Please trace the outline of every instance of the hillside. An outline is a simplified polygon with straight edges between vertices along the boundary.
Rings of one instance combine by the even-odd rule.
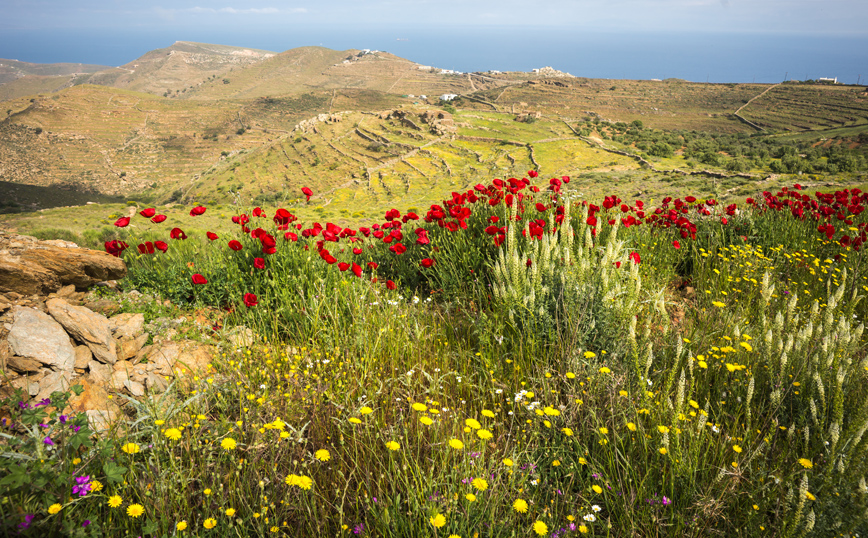
[[[274,55],[274,52],[247,48],[179,41],[166,48],[154,50],[122,66],[101,71],[76,82],[109,86],[163,95],[182,93],[231,69],[258,63]]]
[[[44,64],[25,62],[14,60],[0,58],[0,84],[2,84],[16,80],[26,76],[62,76],[88,73],[92,73],[111,68],[108,66],[75,63],[60,63]]]

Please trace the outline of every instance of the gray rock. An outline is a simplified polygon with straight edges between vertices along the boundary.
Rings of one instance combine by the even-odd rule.
[[[51,316],[65,328],[67,332],[77,340],[87,345],[93,353],[96,359],[107,364],[113,364],[117,361],[116,344],[112,336],[108,320],[105,316],[96,313],[85,307],[71,305],[62,299],[50,299],[46,304]]]
[[[137,397],[145,396],[145,386],[141,383],[133,378],[137,375],[132,370],[128,371],[124,370],[115,370],[112,376],[112,383],[116,389],[126,388],[132,396]]]
[[[111,366],[106,365],[95,360],[91,360],[88,364],[88,368],[90,372],[90,376],[94,382],[107,387],[111,382],[113,373],[114,372]]]
[[[92,353],[88,347],[84,345],[75,347],[75,368],[86,368],[89,362],[91,362],[93,356]]]
[[[40,389],[39,383],[31,378],[25,377],[20,377],[11,381],[11,386],[16,389],[21,389],[25,390],[28,395],[32,397],[37,395],[39,393]]]
[[[182,341],[178,342],[168,342],[154,348],[147,356],[149,364],[153,364],[153,371],[164,376],[172,376],[179,373],[200,372],[208,370],[211,360],[216,352],[213,347],[193,341]]]
[[[35,398],[37,400],[41,400],[50,397],[53,392],[62,391],[66,391],[70,386],[72,378],[72,373],[68,371],[49,371],[39,382],[39,391]]]
[[[160,393],[164,392],[168,388],[169,382],[165,377],[154,373],[149,373],[145,379],[145,383],[147,388],[149,392],[154,393]]]
[[[115,338],[122,339],[124,338],[133,339],[141,335],[144,329],[144,314],[123,313],[115,316],[109,319],[109,325]]]
[[[89,424],[92,430],[97,433],[107,430],[112,426],[118,417],[118,413],[116,411],[108,409],[94,409],[84,411],[87,415]]]
[[[54,369],[72,371],[75,363],[75,352],[68,336],[61,325],[56,322],[52,317],[33,309],[16,306],[13,310],[13,317],[14,321],[7,340],[13,355],[34,359]]]
[[[143,333],[134,339],[126,338],[118,341],[117,350],[119,360],[127,360],[137,356],[140,350],[143,348],[149,337],[148,333]]]

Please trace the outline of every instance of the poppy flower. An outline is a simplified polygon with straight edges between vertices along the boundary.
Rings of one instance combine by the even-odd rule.
[[[187,238],[186,234],[179,228],[178,229],[177,227],[172,229],[170,233],[170,237],[173,239],[179,240],[183,240]]]
[[[190,212],[190,216],[199,216],[205,213],[206,212],[206,208],[202,206],[197,206],[193,208],[192,208]]]
[[[287,232],[284,234],[285,240],[290,240],[294,242],[298,241],[298,235],[292,232]]]
[[[164,222],[167,218],[166,215],[160,214],[161,215],[157,215],[152,218],[151,219],[152,222],[156,223],[160,223]]]
[[[235,251],[239,251],[243,248],[242,244],[239,241],[235,240],[230,240],[228,244],[229,248],[230,248]]]
[[[368,262],[367,266],[371,269],[374,270],[378,268],[378,264],[379,263],[371,261],[373,262]]]
[[[635,264],[640,264],[641,262],[641,258],[639,253],[637,252],[632,252],[629,256],[630,260]]]
[[[358,255],[362,254],[363,250],[364,249],[360,248],[357,247],[352,250],[354,255]]]
[[[349,263],[341,262],[337,264],[339,265],[338,266],[339,270],[343,272],[350,268],[350,264]]]
[[[679,241],[675,240],[674,242],[673,240],[673,245],[676,249],[680,249],[681,247]]]
[[[428,268],[432,267],[435,263],[434,259],[429,258],[425,258],[421,260],[420,265],[424,268]]]
[[[257,208],[254,208],[251,214],[255,217],[264,217],[266,216],[262,209],[259,207],[255,207]]]
[[[528,170],[528,177],[533,178],[537,178],[539,174],[538,173],[538,172],[534,170],[530,170],[529,172]]]
[[[391,290],[395,290],[396,288],[396,284],[391,280],[387,280],[386,285],[387,289]]]
[[[404,246],[400,243],[396,243],[396,244],[389,247],[389,250],[393,252],[394,254],[398,255],[402,254],[406,251],[406,247]]]
[[[362,267],[355,263],[352,263],[352,272],[356,275],[354,276],[361,277],[362,275]]]
[[[215,233],[210,231],[206,233],[206,235],[209,240],[213,241],[219,238],[219,236]]]
[[[306,201],[309,201],[312,195],[313,194],[311,189],[307,187],[305,187],[301,189],[303,194],[306,196]]]
[[[162,241],[157,241],[155,242],[154,243],[154,247],[164,253],[168,250],[168,244]]]
[[[104,243],[105,250],[110,254],[118,258],[120,255],[128,246],[125,242],[117,240],[113,240]]]
[[[200,285],[207,284],[208,280],[202,275],[197,273],[192,275],[191,279],[193,284],[196,285]]]
[[[245,293],[243,298],[245,305],[249,308],[258,305],[258,298],[255,294],[251,293]]]
[[[139,212],[140,215],[146,218],[150,218],[154,216],[156,213],[155,208],[147,208]]]
[[[262,258],[258,257],[254,259],[254,267],[258,269],[264,269],[265,267],[265,260]]]
[[[125,227],[129,225],[130,219],[129,217],[121,217],[113,224],[117,227],[121,227],[119,228]]]
[[[154,245],[152,242],[149,241],[138,245],[138,249],[140,253],[145,254],[152,254],[155,252]]]

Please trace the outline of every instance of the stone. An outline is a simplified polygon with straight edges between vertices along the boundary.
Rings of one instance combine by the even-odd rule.
[[[34,359],[16,356],[12,356],[7,359],[7,367],[14,371],[22,374],[39,372],[44,368],[44,364]]]
[[[81,394],[72,396],[64,413],[85,413],[88,417],[88,421],[92,430],[96,432],[100,432],[110,428],[113,424],[122,414],[118,405],[113,402],[108,392],[99,381],[89,377],[76,380],[76,384],[83,386]]]
[[[121,313],[109,319],[109,325],[115,338],[121,339],[126,338],[135,338],[142,334],[144,327],[144,315],[140,313]]]
[[[53,392],[60,392],[68,390],[71,385],[72,376],[72,372],[68,371],[49,371],[39,382],[39,391],[35,398],[37,400],[42,400],[50,397]]]
[[[165,392],[169,385],[169,381],[163,376],[151,372],[146,375],[145,382],[146,386],[149,392],[154,393],[160,393]]]
[[[63,287],[71,284],[80,289],[85,289],[101,281],[123,278],[126,273],[126,266],[122,260],[103,252],[79,247],[74,243],[57,240],[44,241],[31,237],[0,232],[0,292],[14,292],[25,295],[47,294],[57,291]]]
[[[74,284],[69,284],[59,289],[56,293],[57,297],[64,298],[68,298],[76,293],[76,288]]]
[[[98,362],[100,361],[92,360],[88,364],[88,369],[90,373],[90,378],[95,381],[103,385],[107,386],[111,383],[112,377],[114,371],[111,366]],[[118,364],[122,361],[119,361],[115,364]]]
[[[12,380],[10,384],[14,389],[23,389],[28,395],[32,397],[37,396],[40,390],[39,383],[33,379],[29,377],[19,377],[19,378]]]
[[[99,299],[95,301],[86,302],[84,306],[93,311],[108,316],[114,314],[120,307],[117,302],[109,299]]]
[[[148,363],[153,365],[153,371],[158,374],[168,376],[192,372],[204,372],[208,370],[212,359],[216,352],[213,346],[193,341],[177,341],[165,343],[159,346],[155,346],[147,356]]]
[[[144,346],[150,336],[145,333],[134,339],[125,339],[118,341],[117,349],[118,359],[121,360],[127,360],[136,357],[139,352]]]
[[[132,372],[128,372],[123,370],[116,370],[112,376],[112,384],[117,389],[126,388],[133,397],[141,397],[145,395],[145,387],[141,382],[135,381],[132,377]]]
[[[71,305],[62,299],[50,299],[46,304],[50,314],[60,323],[67,332],[77,340],[87,345],[93,353],[96,359],[107,364],[114,364],[117,360],[116,344],[112,336],[107,318],[84,307]]]
[[[91,361],[93,357],[92,353],[89,348],[85,345],[75,346],[75,368],[86,368]]]
[[[14,307],[13,312],[13,323],[7,338],[12,354],[22,357],[31,358],[55,369],[71,371],[74,367],[75,361],[75,352],[69,338],[63,327],[48,315],[33,309],[22,307]]]

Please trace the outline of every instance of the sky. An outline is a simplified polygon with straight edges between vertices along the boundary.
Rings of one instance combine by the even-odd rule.
[[[791,54],[794,71],[823,70],[824,65],[850,66],[854,80],[863,69],[868,53],[862,45],[868,41],[868,0],[365,0],[114,0],[1,0],[0,5],[0,57],[41,63],[68,62],[123,65],[150,50],[166,47],[177,41],[194,41],[282,51],[305,45],[322,45],[341,50],[351,48],[379,48],[401,55],[397,42],[417,40],[417,48],[405,48],[407,53],[419,54],[432,48],[443,52],[441,61],[433,55],[405,58],[458,69],[464,51],[469,56],[489,47],[486,64],[497,58],[497,47],[524,45],[536,55],[559,47],[560,56],[534,58],[537,65],[552,65],[558,60],[570,65],[562,45],[572,37],[566,50],[579,52],[592,45],[598,54],[612,53],[612,62],[621,62],[621,55],[678,55],[691,48],[698,64],[700,51],[726,59],[718,44],[729,45],[719,36],[748,36],[735,61],[751,62],[750,56]],[[791,65],[769,60],[769,65],[746,71],[740,78],[750,78],[750,71],[776,70],[774,76],[782,78]],[[798,64],[799,51],[790,50],[808,42],[807,52],[820,54],[809,67]],[[846,59],[834,54],[845,48]],[[777,43],[769,51],[762,43]],[[675,35],[687,36],[680,41],[671,39]],[[479,68],[499,68],[490,64]],[[824,45],[813,46],[824,38]]]

